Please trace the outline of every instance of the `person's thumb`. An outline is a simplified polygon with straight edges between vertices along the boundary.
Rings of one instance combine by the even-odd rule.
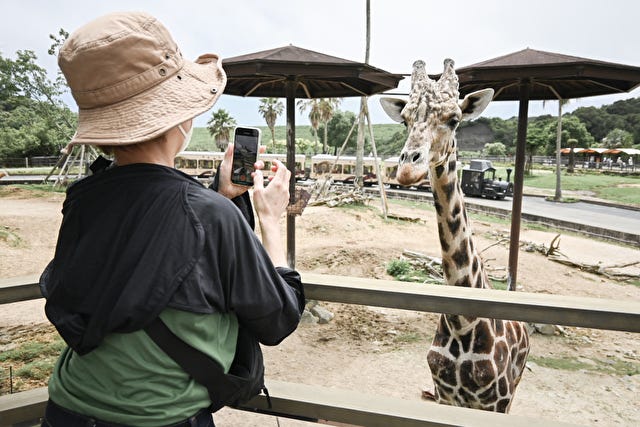
[[[231,162],[233,157],[233,147],[234,149],[233,143],[230,142],[225,152],[223,161],[227,162]]]

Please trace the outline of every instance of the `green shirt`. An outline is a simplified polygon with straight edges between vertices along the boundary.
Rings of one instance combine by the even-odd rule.
[[[98,348],[81,357],[67,347],[60,356],[49,383],[49,396],[57,404],[71,411],[106,421],[140,427],[149,427],[176,423],[191,416],[211,404],[206,388],[197,383],[184,372],[181,367],[153,342],[143,330],[130,333],[108,335]],[[237,318],[231,314],[198,314],[167,308],[159,315],[171,331],[191,345],[216,359],[228,371],[234,357],[238,328]]]

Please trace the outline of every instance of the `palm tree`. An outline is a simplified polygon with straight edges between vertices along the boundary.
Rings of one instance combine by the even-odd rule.
[[[324,128],[323,153],[328,153],[328,133],[327,131],[328,127],[328,123],[331,119],[335,113],[341,101],[339,98],[320,98],[318,101],[318,117]]]
[[[207,128],[211,136],[213,136],[217,147],[222,151],[224,151],[229,143],[231,138],[231,134],[236,124],[236,120],[230,116],[230,115],[225,109],[219,109],[211,114],[212,116],[207,123]]]
[[[308,115],[313,133],[315,145],[314,146],[314,154],[317,154],[318,150],[318,131],[320,122],[319,99],[310,99],[306,100],[300,99],[297,103],[300,113],[304,113],[309,108],[309,115]]]
[[[260,100],[259,111],[265,120],[271,132],[272,138],[272,143],[275,147],[275,124],[278,117],[283,113],[284,109],[283,103],[276,98],[262,98]]]

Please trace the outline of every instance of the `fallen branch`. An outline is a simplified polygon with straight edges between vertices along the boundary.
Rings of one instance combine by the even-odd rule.
[[[434,257],[408,250],[404,250],[402,256],[407,259],[415,270],[420,270],[426,273],[430,278],[432,282],[441,283],[443,282],[444,278],[442,270],[442,259],[438,257]]]
[[[323,197],[307,203],[312,206],[325,205],[329,207],[333,207],[345,205],[358,204],[363,204],[373,199],[371,198],[373,197],[365,195],[361,192],[355,189],[351,189],[342,193],[334,191]]]
[[[616,265],[612,265],[604,266],[600,264],[589,264],[571,260],[563,256],[551,255],[548,259],[562,264],[576,268],[582,271],[598,275],[601,275],[613,280],[624,281],[636,279],[640,279],[640,274],[633,274],[613,270],[632,266],[640,264],[640,261]]]
[[[397,214],[389,213],[388,212],[387,217],[388,218],[403,221],[411,222],[415,222],[416,223],[421,221],[421,218],[417,217],[411,217]]]
[[[520,241],[520,248],[529,252],[538,252],[555,262],[578,269],[582,271],[598,275],[604,276],[612,280],[622,281],[635,280],[640,279],[640,274],[633,274],[614,270],[640,265],[640,261],[621,264],[604,266],[600,263],[596,264],[589,264],[572,260],[562,253],[559,248],[561,235],[557,234],[552,240],[548,246],[527,241]],[[509,240],[505,233],[497,232],[493,232],[490,234],[498,240],[498,241],[484,249],[483,252],[491,247],[504,243]]]

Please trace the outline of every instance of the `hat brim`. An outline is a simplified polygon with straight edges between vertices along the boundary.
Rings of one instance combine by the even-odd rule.
[[[218,58],[214,55],[202,55],[210,62],[204,63],[197,63],[185,60],[183,68],[177,73],[161,83],[142,93],[113,105],[91,109],[79,109],[77,132],[72,139],[70,145],[80,144],[103,145],[127,145],[142,142],[158,137],[179,124],[209,110],[215,103],[222,93],[226,84],[226,75]]]

